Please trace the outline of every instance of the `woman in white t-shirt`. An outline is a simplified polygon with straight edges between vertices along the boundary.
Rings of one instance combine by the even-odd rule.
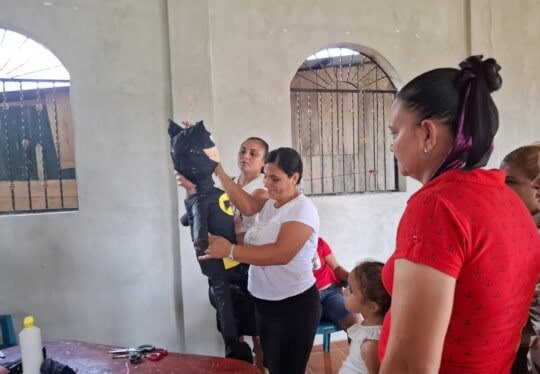
[[[256,214],[264,204],[268,198],[268,194],[264,185],[264,179],[263,170],[265,159],[268,153],[268,145],[263,139],[256,137],[250,137],[242,143],[238,152],[238,166],[240,170],[240,175],[234,180],[229,177],[223,170],[221,163],[216,167],[216,173],[223,187],[228,194],[231,202],[234,208],[234,215],[235,229],[237,236],[237,244],[243,244],[244,236],[250,226],[254,223]]]
[[[255,302],[256,315],[264,354],[264,362],[271,374],[294,373],[303,374],[307,365],[315,334],[321,315],[320,299],[312,270],[312,259],[316,252],[319,227],[319,215],[313,203],[296,189],[302,175],[302,162],[299,154],[293,148],[279,148],[269,153],[264,167],[265,177],[265,186],[268,190],[269,200],[252,213],[259,213],[253,225],[248,230],[244,238],[244,245],[235,245],[221,237],[211,237],[207,254],[200,259],[227,258],[250,264],[248,288]],[[218,167],[215,171],[221,181],[223,170]],[[247,198],[253,206],[257,206],[256,199]],[[232,199],[230,192],[224,183],[224,187]]]
[[[229,196],[229,199],[233,206],[234,221],[237,240],[237,244],[244,244],[244,236],[248,229],[254,223],[256,216],[256,212],[268,199],[268,194],[264,184],[264,178],[263,169],[265,160],[269,150],[267,142],[260,138],[256,137],[249,137],[240,146],[238,153],[237,163],[240,170],[240,175],[234,179],[230,178],[223,170],[220,163],[216,169],[216,174],[220,180],[222,186]],[[263,364],[262,359],[263,355],[260,340],[256,333],[251,333],[253,341],[253,347],[255,354],[255,360],[257,367],[262,368]],[[253,325],[253,329],[249,328],[250,332],[254,330],[255,326],[253,313],[243,313],[245,314],[237,317],[247,326]],[[252,311],[254,307],[250,306],[240,310]],[[244,300],[243,295],[240,299]]]

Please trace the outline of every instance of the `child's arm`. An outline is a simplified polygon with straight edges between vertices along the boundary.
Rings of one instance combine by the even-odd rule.
[[[375,374],[379,373],[380,363],[378,357],[378,340],[365,340],[362,344],[360,349],[361,357],[365,364],[368,370],[369,374]]]

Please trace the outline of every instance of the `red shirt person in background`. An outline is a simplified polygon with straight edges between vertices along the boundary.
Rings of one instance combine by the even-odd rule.
[[[519,342],[540,270],[540,240],[530,214],[519,198],[504,184],[505,174],[499,170],[480,170],[488,161],[498,127],[498,112],[489,94],[501,87],[500,68],[492,58],[482,61],[481,56],[472,56],[460,64],[461,69],[436,69],[416,77],[399,91],[392,106],[389,128],[393,139],[391,147],[398,161],[401,173],[422,182],[423,187],[410,198],[398,228],[396,249],[383,270],[383,281],[392,298],[391,308],[384,321],[379,347],[379,354],[382,361],[380,373],[455,373],[466,374],[509,373]]]
[[[316,281],[316,286],[319,291],[323,313],[322,318],[337,324],[345,331],[353,325],[361,322],[362,318],[357,314],[351,313],[345,308],[342,287],[342,282],[348,281],[349,272],[340,265],[334,256],[330,247],[326,241],[319,237],[318,242],[317,252],[313,259],[313,271]]]

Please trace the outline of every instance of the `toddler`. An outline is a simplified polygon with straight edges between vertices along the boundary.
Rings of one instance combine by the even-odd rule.
[[[340,369],[339,374],[374,374],[379,372],[380,363],[378,359],[378,342],[384,317],[390,306],[391,300],[389,295],[383,286],[381,274],[384,263],[373,261],[365,261],[356,266],[350,273],[348,279],[348,286],[343,290],[346,309],[353,313],[358,313],[363,316],[363,320],[347,329],[347,333],[350,340],[349,354]]]

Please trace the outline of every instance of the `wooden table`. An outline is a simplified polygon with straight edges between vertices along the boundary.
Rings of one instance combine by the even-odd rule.
[[[47,341],[43,344],[47,350],[47,357],[66,365],[73,369],[79,374],[138,373],[136,374],[157,373],[208,374],[215,373],[261,374],[259,370],[254,366],[242,361],[218,357],[179,353],[170,353],[160,360],[154,362],[146,360],[138,364],[132,364],[126,359],[112,359],[107,351],[118,347],[68,340],[60,340],[58,341]],[[6,356],[0,363],[12,361],[20,358],[19,346],[2,350]]]

